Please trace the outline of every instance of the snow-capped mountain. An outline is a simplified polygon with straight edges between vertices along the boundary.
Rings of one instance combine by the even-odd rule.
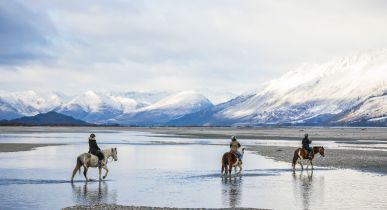
[[[55,93],[38,93],[33,91],[19,92],[8,92],[2,91],[0,94],[0,120],[4,119],[9,120],[24,116],[31,116],[52,111],[92,123],[102,124],[107,123],[115,123],[130,124],[135,121],[140,121],[145,124],[151,124],[162,121],[163,122],[176,118],[191,112],[195,112],[213,105],[202,95],[190,91],[177,93],[159,92],[113,92],[87,91],[81,94],[70,97],[63,94]],[[143,120],[138,119],[143,116]]]
[[[89,122],[102,120],[104,119],[108,119],[112,117],[116,116],[122,113],[121,104],[110,97],[102,94],[98,94],[93,91],[88,91],[78,96],[77,96],[68,102],[57,108],[55,111],[62,114],[74,117],[75,118],[84,120]]]
[[[66,100],[66,96],[64,94],[57,92],[38,92],[30,90],[31,91],[15,92],[10,92],[0,91],[0,119],[12,119],[23,116],[32,116],[38,114],[42,112],[47,112],[62,104]]]
[[[336,58],[326,63],[318,65],[302,65],[298,69],[289,72],[280,78],[268,82],[262,90],[256,92],[243,95],[235,99],[198,113],[190,114],[172,122],[172,124],[181,125],[189,124],[196,125],[257,125],[280,124],[310,124],[314,125],[339,124],[355,124],[352,122],[384,120],[387,114],[386,96],[387,90],[387,50],[383,50],[356,54],[343,58]]]
[[[59,113],[74,117],[88,122],[99,123],[105,123],[109,119],[117,117],[122,114],[134,112],[134,111],[143,107],[148,106],[166,95],[166,92],[151,92],[147,93],[143,92],[102,92],[88,91],[78,96],[77,96],[68,102],[59,107],[55,110]]]
[[[207,109],[213,106],[213,105],[207,98],[200,94],[193,91],[185,91],[167,97],[155,103],[140,109],[136,110],[135,112],[124,114],[116,118],[109,121],[111,123],[116,123],[126,125],[162,125],[174,119],[176,119],[190,113],[197,112],[201,110]]]

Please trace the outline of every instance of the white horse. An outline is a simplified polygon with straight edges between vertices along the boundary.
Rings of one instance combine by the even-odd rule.
[[[110,148],[108,149],[102,150],[103,154],[104,154],[104,158],[101,162],[101,167],[98,167],[98,158],[97,156],[87,153],[80,154],[77,158],[77,163],[73,171],[71,179],[71,182],[73,182],[74,177],[77,171],[81,172],[81,167],[82,165],[84,169],[83,173],[86,180],[86,181],[90,181],[89,180],[87,176],[87,172],[89,167],[97,167],[99,168],[99,180],[101,180],[101,172],[102,168],[106,171],[104,177],[103,175],[103,179],[105,179],[109,171],[107,167],[108,160],[111,156],[116,162],[118,160],[117,155],[117,148]]]

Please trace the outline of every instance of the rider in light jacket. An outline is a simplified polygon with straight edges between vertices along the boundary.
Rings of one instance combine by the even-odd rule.
[[[231,139],[230,147],[230,151],[237,155],[237,157],[238,157],[241,162],[243,157],[242,155],[238,150],[241,146],[241,145],[237,140],[235,136],[232,136]]]

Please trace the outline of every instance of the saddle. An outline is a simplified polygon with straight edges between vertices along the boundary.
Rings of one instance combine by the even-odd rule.
[[[230,151],[230,153],[232,153],[239,162],[242,163],[242,161],[235,152]]]
[[[311,154],[310,153],[307,149],[303,148],[301,148],[305,153],[306,154],[306,158],[303,159],[311,159]]]

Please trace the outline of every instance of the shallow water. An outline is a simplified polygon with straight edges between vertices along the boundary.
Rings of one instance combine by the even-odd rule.
[[[113,203],[128,205],[183,207],[251,207],[275,209],[387,209],[387,177],[378,175],[348,170],[341,170],[322,168],[316,168],[314,173],[297,171],[294,175],[290,168],[290,164],[273,161],[254,154],[246,153],[244,159],[244,170],[242,175],[225,178],[220,176],[220,156],[228,150],[226,146],[208,145],[213,143],[222,144],[227,141],[170,138],[164,139],[135,132],[107,132],[96,134],[101,141],[103,148],[118,147],[118,161],[109,163],[110,172],[106,181],[84,183],[83,176],[77,175],[74,185],[68,182],[78,154],[87,151],[88,146],[83,133],[30,133],[6,135],[0,135],[0,142],[57,143],[72,143],[71,145],[43,147],[32,151],[9,153],[0,153],[0,209],[57,209],[78,204]],[[96,169],[91,169],[88,176],[95,179],[99,176]],[[160,144],[159,141],[167,141],[169,144]]]

